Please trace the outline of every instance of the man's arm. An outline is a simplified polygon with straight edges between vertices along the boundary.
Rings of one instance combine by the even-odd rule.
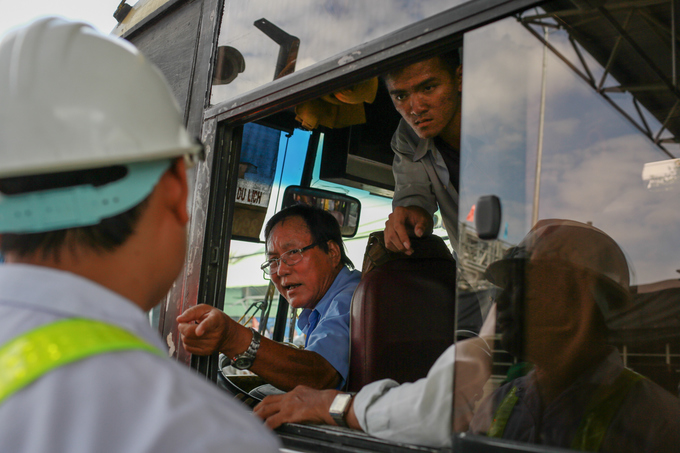
[[[428,376],[412,384],[408,383],[400,385],[395,381],[386,379],[369,384],[354,397],[346,418],[349,427],[365,431],[377,437],[404,442],[436,446],[444,445],[449,441],[451,433],[451,414],[453,382],[453,363],[454,351],[453,346],[440,357]],[[286,394],[268,396],[254,409],[254,413],[263,419],[272,430],[283,423],[298,422],[335,425],[329,413],[334,397],[340,392],[336,390],[315,390],[305,387],[298,387]]]
[[[437,210],[437,203],[427,171],[421,161],[414,161],[415,154],[420,140],[407,123],[402,120],[394,134],[391,144],[394,155],[394,159],[392,168],[395,180],[395,190],[393,200],[393,213],[389,216],[385,229],[385,239],[386,245],[389,250],[411,254],[412,250],[409,237],[431,234],[433,226],[432,214]]]
[[[264,420],[269,428],[274,429],[284,423],[308,422],[308,423],[336,425],[329,412],[335,396],[341,392],[337,390],[315,390],[305,386],[299,386],[287,394],[266,396],[255,408],[254,413]],[[358,430],[362,429],[355,415],[353,400],[346,415],[346,421],[349,427]]]
[[[335,388],[341,382],[341,376],[329,362],[318,353],[298,349],[275,342],[263,337],[256,356],[250,370],[277,388],[288,391],[302,384],[316,389]],[[252,338],[251,330],[235,322],[219,309],[206,305],[199,305],[189,309],[177,318],[180,333],[186,350],[193,354],[208,355],[218,351],[231,358],[247,350]]]
[[[451,346],[439,357],[428,373],[427,377],[412,383],[399,384],[389,378],[366,385],[353,399],[346,421],[351,428],[363,430],[374,436],[402,442],[433,446],[447,445],[450,441],[452,431],[465,431],[473,414],[474,404],[483,392],[483,386],[490,375],[492,362],[490,354],[496,322],[495,305],[489,312],[480,332],[480,337],[468,339]],[[299,386],[294,391],[284,395],[267,396],[254,410],[272,429],[286,422],[300,422],[334,424],[329,414],[331,403],[339,392],[335,390],[317,391]],[[454,385],[454,359],[456,370],[456,380]]]

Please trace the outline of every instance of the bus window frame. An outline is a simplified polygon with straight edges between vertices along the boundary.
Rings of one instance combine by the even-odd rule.
[[[241,95],[207,108],[203,120],[216,119],[220,122],[233,121],[242,124],[262,118],[305,101],[359,82],[389,70],[418,61],[452,47],[456,42],[459,48],[464,33],[490,22],[496,21],[523,10],[542,4],[547,0],[472,0],[372,41],[349,49],[344,52]]]
[[[246,123],[256,121],[321,95],[378,75],[390,69],[417,61],[427,56],[436,54],[455,45],[461,46],[463,34],[467,31],[544,2],[544,0],[483,0],[468,2],[367,43],[356,47],[283,78],[278,79],[250,92],[207,108],[204,113],[204,123],[215,125],[217,130],[235,130]],[[231,218],[215,219],[216,214],[210,209],[207,214],[207,222],[203,253],[213,264],[202,263],[201,282],[197,303],[204,303],[216,306],[224,301],[216,285],[224,286],[227,272],[228,244],[231,237]],[[220,143],[215,141],[221,136],[218,132],[207,145],[215,151],[214,162],[225,159],[220,154],[231,149],[231,162],[238,162],[240,147],[235,144]],[[192,359],[192,365],[214,382],[217,374],[217,357],[204,364],[204,358]],[[209,190],[209,200],[219,198],[219,181],[230,179],[229,175],[213,176]],[[345,58],[347,63],[337,64],[345,57],[361,54],[360,58]],[[235,178],[233,191],[225,193],[232,199],[235,192]],[[302,186],[309,184],[308,179],[303,177]],[[214,257],[219,257],[220,263],[214,263]],[[222,231],[215,227],[222,224]],[[216,209],[211,201],[210,208]],[[209,273],[217,269],[221,272]]]

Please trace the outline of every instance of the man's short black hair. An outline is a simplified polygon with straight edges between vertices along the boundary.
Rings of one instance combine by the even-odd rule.
[[[271,232],[276,225],[291,217],[300,217],[306,224],[314,242],[319,243],[319,247],[327,254],[329,250],[327,242],[332,240],[338,245],[341,252],[341,263],[353,270],[354,265],[347,255],[344,246],[339,223],[332,214],[322,209],[303,204],[298,204],[293,206],[283,209],[270,218],[265,227],[265,240],[269,239]]]
[[[0,252],[6,254],[11,252],[23,257],[40,252],[44,258],[52,257],[58,261],[60,250],[65,246],[83,246],[99,252],[111,251],[123,244],[133,232],[142,211],[147,204],[146,199],[138,205],[116,216],[102,220],[98,225],[79,227],[39,233],[5,233],[1,235]],[[87,184],[98,187],[120,179],[128,173],[125,166],[111,166],[102,168],[54,173],[49,174],[6,178],[0,179],[0,192],[6,196]]]
[[[452,78],[456,78],[456,72],[461,63],[461,61],[459,49],[454,49],[435,56],[428,57],[420,61],[425,61],[434,58],[439,58],[442,64]],[[390,78],[397,76],[407,67],[411,65],[405,65],[385,72],[381,77],[384,81]]]

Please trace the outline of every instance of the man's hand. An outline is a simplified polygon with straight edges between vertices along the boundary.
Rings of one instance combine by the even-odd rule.
[[[218,309],[205,304],[201,304],[190,308],[176,318],[178,323],[178,328],[182,338],[185,348],[189,353],[201,355],[209,355],[217,351],[223,350],[225,345],[229,343],[230,330],[234,330],[232,324],[237,324],[228,317],[225,313]]]
[[[335,424],[332,420],[329,413],[330,407],[336,395],[341,392],[334,390],[316,390],[306,386],[300,385],[290,392],[284,394],[267,396],[254,409],[254,413],[264,420],[269,428],[274,429],[284,423],[297,423],[302,422],[318,424]]]
[[[431,215],[423,208],[416,206],[411,206],[405,207],[397,206],[389,216],[385,226],[384,237],[386,246],[388,250],[396,252],[402,252],[408,255],[413,253],[409,237],[421,237],[431,234],[433,230],[433,220]]]

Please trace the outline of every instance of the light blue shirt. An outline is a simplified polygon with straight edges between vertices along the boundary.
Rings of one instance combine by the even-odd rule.
[[[95,356],[56,369],[0,403],[0,451],[16,453],[115,453],[153,453],[234,451],[254,453],[278,452],[279,443],[257,418],[224,392],[176,361],[140,351],[126,351]],[[71,273],[35,266],[3,263],[0,267],[0,345],[32,328],[65,318],[80,317],[102,321],[121,327],[160,349],[167,350],[164,342],[172,343],[171,338],[162,339],[149,324],[147,314],[129,300],[91,281]]]
[[[338,372],[342,378],[340,386],[344,385],[349,370],[349,325],[351,300],[355,289],[361,280],[361,272],[357,270],[351,271],[344,266],[327,292],[317,304],[314,309],[303,309],[298,320],[298,326],[306,336],[306,350],[314,351],[326,359]]]

